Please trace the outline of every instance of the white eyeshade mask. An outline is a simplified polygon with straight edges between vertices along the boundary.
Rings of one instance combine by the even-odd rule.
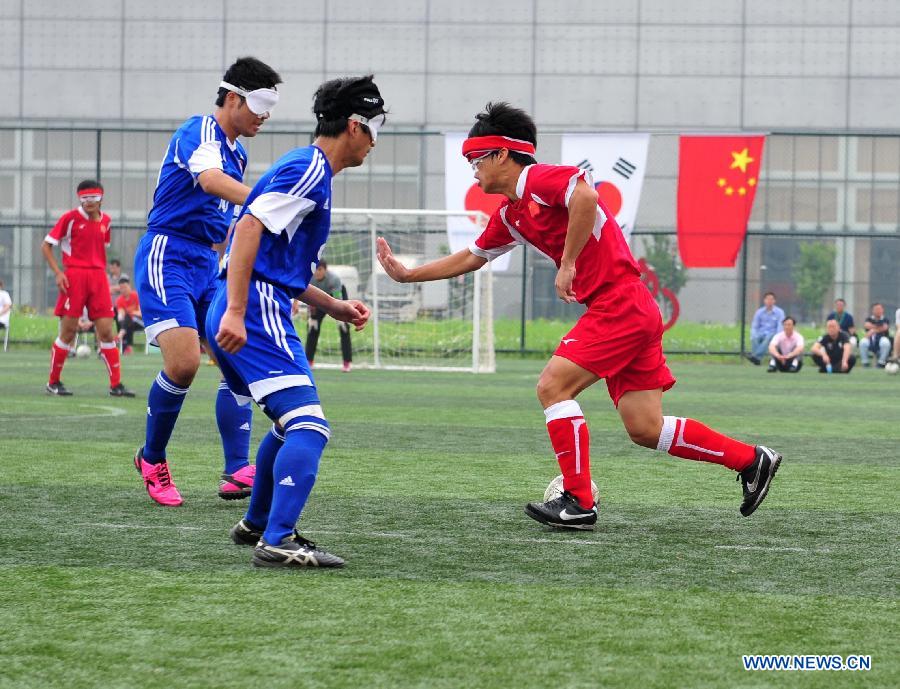
[[[248,108],[255,114],[260,117],[269,116],[280,98],[276,88],[262,88],[251,91],[247,91],[222,80],[220,84],[220,88],[224,88],[245,98]]]
[[[376,141],[379,128],[383,125],[386,119],[386,116],[383,112],[371,118],[368,118],[357,114],[353,114],[348,117],[348,119],[357,121],[367,126],[371,134],[372,142]]]

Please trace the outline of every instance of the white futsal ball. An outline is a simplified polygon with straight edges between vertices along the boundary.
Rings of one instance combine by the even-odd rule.
[[[896,362],[890,362],[885,365],[885,372],[890,375],[897,375],[900,370],[900,365]]]
[[[77,346],[75,351],[77,358],[86,358],[90,356],[92,351],[91,347],[86,344],[81,344]]]
[[[552,500],[561,496],[563,492],[563,476],[559,475],[550,482],[545,491],[544,498],[544,502]],[[598,487],[594,481],[591,481],[591,486],[593,498],[595,503],[599,504],[600,499]]]

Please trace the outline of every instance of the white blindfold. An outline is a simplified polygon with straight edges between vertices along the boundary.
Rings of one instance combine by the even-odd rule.
[[[262,88],[251,91],[247,91],[222,80],[220,87],[237,94],[244,98],[250,111],[260,117],[269,116],[280,98],[276,88]]]
[[[377,140],[377,135],[380,128],[385,122],[386,116],[383,112],[371,118],[368,118],[357,114],[353,114],[348,117],[349,120],[357,121],[367,126],[370,132],[371,136],[373,142]]]

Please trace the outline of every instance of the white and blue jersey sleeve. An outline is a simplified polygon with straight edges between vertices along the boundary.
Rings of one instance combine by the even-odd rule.
[[[175,235],[206,244],[223,242],[235,209],[232,203],[205,192],[199,184],[199,174],[210,169],[220,170],[242,183],[247,161],[246,151],[238,141],[230,142],[213,116],[193,116],[177,130],[171,139],[161,166],[151,210],[148,219],[148,232]]]
[[[282,287],[293,296],[302,293],[307,287],[328,237],[330,229],[331,168],[323,152],[314,145],[289,152],[264,174],[249,196],[243,213],[250,213],[265,226],[254,266],[254,277]]]

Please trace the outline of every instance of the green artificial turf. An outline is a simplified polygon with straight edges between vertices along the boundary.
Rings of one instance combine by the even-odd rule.
[[[317,372],[320,394],[333,431],[300,531],[349,561],[341,571],[270,571],[250,568],[250,550],[232,545],[226,534],[245,506],[215,497],[221,455],[213,415],[216,369],[204,365],[187,399],[170,447],[171,468],[186,501],[180,509],[163,509],[149,502],[130,461],[143,436],[147,389],[161,358],[141,354],[123,359],[124,382],[139,393],[132,401],[107,398],[105,370],[96,358],[69,361],[62,377],[76,396],[55,399],[43,394],[49,356],[37,351],[13,351],[0,355],[0,585],[0,687],[638,687],[896,687],[900,682],[898,619],[898,405],[900,378],[864,369],[845,376],[767,374],[759,367],[674,361],[679,384],[666,396],[666,413],[693,417],[748,442],[763,441],[785,453],[784,462],[762,507],[749,520],[739,516],[740,489],[731,472],[717,466],[680,460],[630,445],[601,383],[580,398],[592,430],[592,468],[603,497],[596,532],[559,533],[527,519],[521,510],[558,473],[533,389],[541,361],[501,361],[494,375],[354,370]],[[742,654],[871,654],[871,672],[744,672]],[[253,447],[269,425],[255,414]]]

